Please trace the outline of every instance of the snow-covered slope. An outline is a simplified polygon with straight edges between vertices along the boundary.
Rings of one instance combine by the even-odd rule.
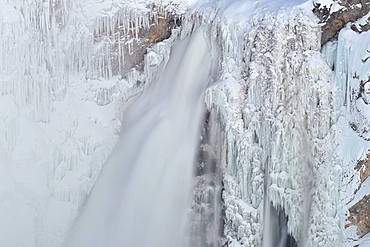
[[[215,211],[214,216],[223,217],[223,236],[221,240],[226,246],[284,246],[296,243],[300,246],[350,246],[358,238],[355,225],[345,228],[347,211],[369,193],[366,180],[359,189],[361,179],[356,167],[358,160],[365,159],[369,149],[368,68],[369,60],[369,33],[358,34],[346,27],[339,35],[338,42],[330,42],[320,49],[321,29],[311,11],[313,6],[311,1],[270,1],[266,0],[208,1],[153,1],[155,7],[144,1],[53,0],[44,2],[36,1],[6,0],[0,4],[0,246],[62,246],[86,196],[90,191],[103,165],[112,151],[118,139],[123,111],[162,70],[169,57],[172,44],[200,27],[204,29],[213,54],[219,58],[219,76],[206,92],[205,101],[211,121],[205,124],[218,131],[214,140],[202,144],[201,148],[217,150],[217,169],[223,185],[222,199],[223,215]],[[149,48],[142,71],[131,69],[137,60],[133,52],[140,36],[140,30],[144,30],[168,15],[181,16],[181,28],[173,32],[170,39]],[[214,189],[204,188],[214,195],[219,192],[219,184]],[[219,246],[212,238],[208,246]],[[207,181],[208,177],[201,177],[199,181]],[[367,246],[365,237],[361,246]]]

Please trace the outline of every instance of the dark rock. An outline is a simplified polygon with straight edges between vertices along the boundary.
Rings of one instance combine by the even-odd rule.
[[[370,18],[368,18],[366,23],[364,24],[359,24],[359,26],[357,26],[354,24],[351,25],[351,29],[355,31],[356,32],[360,33],[370,30]]]
[[[116,24],[114,33],[110,33],[107,31],[103,31],[95,34],[95,43],[103,42],[109,46],[111,56],[110,60],[113,76],[118,75],[125,76],[129,70],[134,68],[142,72],[143,66],[144,56],[147,52],[147,48],[170,37],[173,29],[181,25],[181,16],[172,15],[167,13],[163,13],[158,10],[152,10],[155,12],[159,12],[158,18],[154,19],[154,18],[149,21],[149,27],[142,27],[137,29],[132,22],[128,30],[124,24],[120,23]],[[113,36],[120,38],[112,39]],[[124,55],[122,60],[122,54]]]
[[[170,37],[174,28],[180,26],[181,21],[177,19],[173,16],[163,16],[165,15],[159,17],[157,21],[150,21],[150,29],[141,28],[138,33],[138,37],[131,40],[133,49],[129,51],[127,46],[124,52],[129,55],[126,56],[123,71],[127,71],[133,68],[140,70],[142,70],[143,66],[144,56],[147,52],[147,48],[154,44],[162,41]]]
[[[370,232],[370,195],[366,195],[362,199],[349,209],[349,215],[347,219],[350,223],[346,225],[346,228],[353,225],[357,227],[357,234],[360,238],[364,236],[368,233]]]
[[[370,153],[367,157],[367,160],[362,160],[358,161],[357,166],[355,168],[359,173],[360,171],[360,177],[361,183],[365,181],[370,175]]]
[[[366,195],[354,205],[350,208],[347,217],[348,224],[346,224],[345,228],[352,226],[357,226],[357,234],[360,238],[364,236],[370,232],[370,195]],[[369,178],[370,174],[370,154],[368,154],[366,160],[359,160],[355,168],[359,172],[360,178],[360,184],[358,188],[355,192],[356,194],[365,180]]]
[[[369,12],[370,4],[370,0],[342,0],[337,2],[342,8],[335,12],[331,13],[331,11],[333,4],[329,6],[325,6],[319,3],[315,4],[313,11],[320,20],[323,25],[322,28],[322,32],[321,45],[325,44],[328,40],[336,39],[340,30],[349,22],[353,22],[364,16]],[[366,31],[370,29],[369,22],[358,28],[354,25],[350,28],[358,32]]]

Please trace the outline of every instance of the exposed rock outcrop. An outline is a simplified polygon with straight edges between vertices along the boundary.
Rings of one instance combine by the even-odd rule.
[[[135,21],[127,21],[133,13],[127,13],[115,14],[118,16],[108,17],[104,17],[98,21],[98,27],[102,23],[110,23],[111,27],[109,29],[99,28],[94,32],[94,42],[98,48],[97,56],[101,57],[105,62],[110,64],[111,71],[107,72],[108,77],[118,75],[126,76],[127,72],[134,68],[142,72],[143,66],[144,56],[147,52],[147,48],[154,44],[162,41],[170,37],[173,29],[181,25],[182,16],[178,14],[173,14],[158,7],[153,6],[148,8],[148,13],[141,13],[142,17],[134,17]],[[104,63],[103,66],[99,65],[101,70],[106,70]],[[103,54],[110,54],[108,58]],[[120,18],[118,15],[122,15]]]
[[[335,1],[329,6],[321,4],[317,2],[314,7],[313,11],[319,18],[322,25],[322,36],[321,41],[322,45],[328,41],[332,39],[336,39],[338,37],[338,33],[347,23],[355,21],[364,16],[369,12],[370,4],[370,0],[338,0],[340,1]],[[366,31],[370,29],[369,19],[368,22],[364,24],[359,27],[352,25],[352,29],[358,32]]]
[[[366,195],[368,196],[365,196],[353,206],[349,209],[349,215],[347,219],[350,223],[346,225],[348,227],[352,225],[356,226],[357,228],[357,234],[360,238],[364,236],[368,233],[370,232],[370,195]]]
[[[123,71],[126,71],[132,68],[142,69],[142,63],[144,60],[143,58],[147,51],[148,47],[154,44],[162,41],[170,37],[173,29],[181,25],[181,20],[174,16],[170,16],[160,15],[157,20],[150,20],[150,28],[139,28],[136,38],[134,34],[125,34],[122,28],[118,29],[120,33],[122,40],[127,43],[131,43],[132,50],[125,46],[124,52],[129,55],[127,57],[126,55]]]
[[[370,155],[368,155],[367,160],[363,160],[359,161],[356,167],[354,168],[360,173],[360,177],[361,183],[365,181],[370,175]]]
[[[361,238],[370,232],[370,195],[365,195],[358,201],[354,205],[349,208],[347,218],[348,223],[346,224],[346,228],[351,226],[355,226],[357,228],[356,232],[360,239]],[[358,189],[356,190],[355,195],[359,192],[363,183],[367,180],[370,175],[370,155],[369,153],[366,160],[360,160],[355,168],[359,172],[360,180],[360,184]]]

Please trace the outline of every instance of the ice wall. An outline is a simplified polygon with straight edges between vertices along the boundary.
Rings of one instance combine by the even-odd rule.
[[[166,9],[159,4],[156,12],[151,12],[147,1],[125,3],[121,1],[76,1],[62,0],[36,1],[6,0],[0,2],[0,214],[0,246],[61,246],[81,204],[90,190],[103,164],[111,152],[118,138],[123,110],[126,106],[129,99],[141,92],[147,78],[154,76],[168,56],[169,48],[158,47],[152,51],[149,61],[151,70],[147,70],[141,74],[134,70],[128,72],[123,66],[130,45],[139,29],[145,29],[150,22],[156,23],[159,13],[164,14],[173,11],[180,14],[181,5],[172,6],[165,1]],[[155,52],[165,50],[159,55]]]
[[[222,196],[225,210],[224,227],[225,241],[228,246],[278,246],[278,240],[273,237],[279,229],[268,228],[280,213],[271,213],[270,204],[278,211],[286,215],[286,239],[293,237],[299,246],[336,246],[342,242],[343,214],[341,210],[341,196],[340,192],[342,168],[341,160],[333,155],[333,126],[336,121],[335,110],[333,106],[335,87],[332,77],[332,72],[320,52],[320,32],[315,19],[310,13],[311,3],[293,7],[287,2],[264,2],[235,1],[231,3],[217,6],[217,11],[211,11],[209,5],[200,6],[199,22],[208,23],[213,43],[220,48],[221,71],[220,80],[207,90],[206,99],[207,106],[218,111],[223,124],[226,152],[222,165],[224,190]]]
[[[351,214],[351,208],[355,206],[369,194],[366,184],[368,183],[367,175],[367,168],[365,165],[359,166],[361,160],[367,160],[367,156],[369,151],[369,135],[368,131],[369,127],[368,87],[369,75],[369,48],[368,41],[370,37],[368,31],[360,34],[349,28],[343,28],[339,34],[338,42],[333,42],[326,44],[323,48],[323,52],[332,62],[336,85],[336,114],[338,121],[335,127],[339,131],[336,138],[338,145],[335,151],[335,155],[343,161],[342,192],[342,200],[343,210],[346,218],[344,234],[344,246],[352,246],[358,244],[362,246],[368,246],[368,238],[362,238],[364,233],[370,231],[366,227],[362,228],[361,224],[367,224],[365,219],[356,221],[356,215]],[[364,18],[357,21],[354,25],[362,24],[369,16],[365,16]],[[368,214],[368,209],[362,205],[361,209],[364,215]],[[355,220],[350,221],[351,218]]]

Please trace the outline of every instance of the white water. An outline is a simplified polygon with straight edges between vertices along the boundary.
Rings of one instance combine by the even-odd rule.
[[[199,139],[199,134],[203,112],[203,93],[208,83],[211,66],[211,59],[203,33],[199,32],[191,37],[185,39],[174,46],[168,64],[159,80],[150,84],[146,90],[125,112],[121,132],[121,138],[111,156],[104,166],[102,171],[73,230],[68,246],[133,246],[137,247],[152,246],[170,247],[186,245],[187,217],[192,187],[194,165]]]

